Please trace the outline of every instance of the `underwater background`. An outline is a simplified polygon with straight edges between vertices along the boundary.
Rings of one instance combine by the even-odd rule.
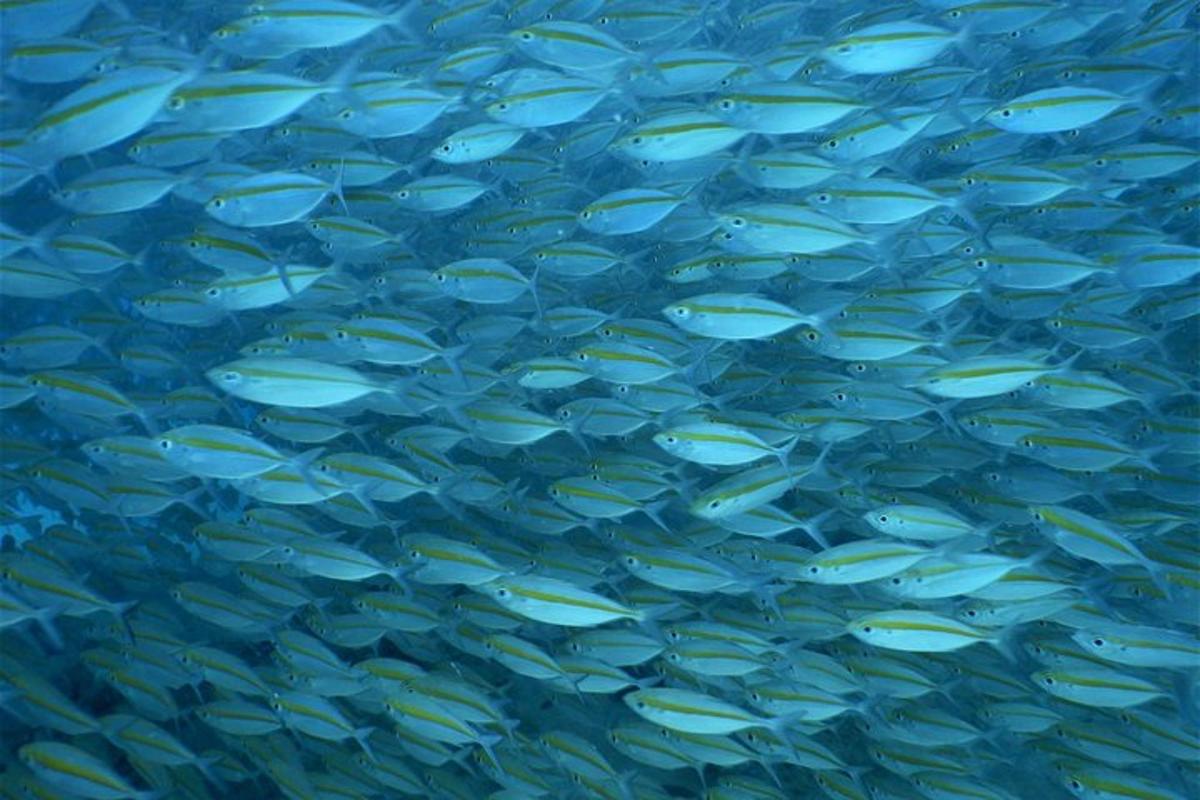
[[[1200,11],[1194,2],[1131,0],[512,0],[382,3],[339,0],[0,0],[0,799],[214,798],[524,800],[1003,800],[1166,800],[1200,796],[1200,230]]]

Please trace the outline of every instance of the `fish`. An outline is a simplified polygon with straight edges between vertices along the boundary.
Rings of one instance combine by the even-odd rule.
[[[138,790],[107,764],[77,747],[56,741],[36,741],[22,746],[18,751],[21,762],[27,766],[38,779],[50,787],[87,797],[100,798],[150,798],[155,796],[155,792],[148,790]]]
[[[1196,8],[1180,0],[1073,6],[1049,0],[818,2],[811,0],[274,0],[254,4],[15,0],[1,3],[0,284],[0,796],[50,798],[368,797],[779,800],[790,798],[1177,798],[1197,796],[1200,405],[1198,391]]]

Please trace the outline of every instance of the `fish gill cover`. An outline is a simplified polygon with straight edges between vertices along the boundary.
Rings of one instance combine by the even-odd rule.
[[[0,0],[0,798],[219,798],[507,800],[840,800],[1163,799],[1200,795],[1200,481],[1197,5],[1181,0],[781,0],[415,0],[394,4],[332,0]]]

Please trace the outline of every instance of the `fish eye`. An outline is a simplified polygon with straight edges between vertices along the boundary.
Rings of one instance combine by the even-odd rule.
[[[886,515],[878,515],[877,521],[882,524],[886,524],[889,520],[889,517]]]
[[[735,103],[730,99],[723,99],[719,104],[720,108],[725,111],[730,111],[734,109]]]
[[[817,565],[813,565],[808,568],[809,573],[814,575],[819,573],[820,569]]]
[[[1083,788],[1081,782],[1076,779],[1072,779],[1069,783],[1071,789],[1077,791],[1081,790]]]
[[[872,632],[873,631],[873,627],[868,625],[862,628],[862,632],[868,634]]]
[[[453,149],[453,145],[450,143],[445,143],[439,147],[439,151],[443,153],[450,153]]]
[[[983,258],[979,258],[974,261],[974,266],[979,269],[984,269],[988,267],[989,263],[987,259]]]
[[[506,599],[511,596],[511,592],[507,588],[501,587],[496,589],[495,596],[501,599]]]
[[[1106,641],[1101,638],[1097,638],[1092,640],[1093,646],[1098,647],[1103,647]]]
[[[815,196],[815,201],[820,204],[826,204],[831,201],[831,196],[827,193],[822,193]]]
[[[729,220],[730,227],[739,228],[745,227],[746,223],[745,219],[741,217],[734,217]]]
[[[210,207],[214,208],[219,209],[224,207],[226,203],[225,199],[220,197],[213,197],[209,203]]]
[[[1010,118],[1013,113],[1011,109],[1006,108],[1000,111],[1000,115],[1005,118]]]
[[[186,105],[186,101],[181,96],[173,96],[168,100],[167,107],[171,110],[177,111],[181,109]]]
[[[588,220],[593,216],[593,212],[585,209],[580,214],[581,219]]]
[[[712,500],[708,505],[709,510],[714,510],[720,507],[721,503],[719,500]]]
[[[534,36],[531,32],[525,31],[520,34],[521,40],[525,42],[531,42],[534,40]]]
[[[159,439],[157,443],[160,449],[165,450],[169,450],[172,446],[172,441],[165,439]]]

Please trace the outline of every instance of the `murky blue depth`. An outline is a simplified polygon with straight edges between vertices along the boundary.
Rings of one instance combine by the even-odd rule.
[[[907,2],[642,0],[244,1],[0,0],[0,799],[219,798],[509,800],[1018,800],[1175,800],[1200,795],[1200,404],[1198,400],[1200,78],[1196,4],[1177,0],[911,0]]]

